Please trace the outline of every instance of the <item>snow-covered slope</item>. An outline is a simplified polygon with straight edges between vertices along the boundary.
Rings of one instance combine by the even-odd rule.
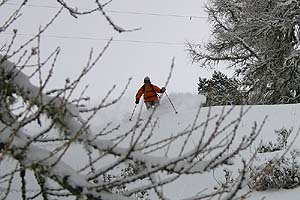
[[[223,166],[218,170],[200,175],[194,175],[184,176],[173,183],[164,187],[164,191],[172,200],[194,195],[197,192],[206,188],[211,191],[217,183],[223,181],[224,177],[223,169],[227,168],[236,173],[241,167],[240,159],[244,159],[248,160],[260,142],[266,143],[270,141],[276,141],[276,136],[274,131],[282,128],[293,129],[289,142],[293,139],[300,125],[300,105],[296,104],[288,105],[263,105],[226,107],[218,106],[210,108],[204,107],[199,110],[199,107],[204,100],[203,96],[191,94],[171,94],[169,96],[179,114],[176,114],[167,97],[163,96],[159,106],[153,116],[149,125],[149,129],[157,121],[153,134],[152,141],[158,141],[168,137],[179,133],[192,127],[195,121],[199,124],[205,122],[209,112],[211,117],[216,115],[217,117],[209,122],[206,132],[208,137],[216,126],[216,121],[221,114],[231,111],[222,123],[222,126],[229,124],[240,116],[241,111],[248,111],[243,117],[239,125],[233,147],[238,144],[242,137],[250,135],[252,128],[256,122],[259,126],[265,118],[266,119],[259,136],[251,148],[243,152],[234,160],[232,166]],[[135,106],[133,98],[124,97],[113,106],[100,111],[92,121],[92,130],[96,133],[103,129],[107,123],[112,122],[110,128],[120,124],[120,127],[115,134],[122,134],[131,128],[138,120],[144,125],[153,111],[147,111],[142,102],[137,106],[131,122],[129,119]],[[251,193],[249,199],[252,200],[260,199],[265,196],[269,200],[278,200],[284,198],[291,200],[298,199],[297,195],[300,191],[300,188],[289,190],[276,190]],[[167,153],[165,149],[155,152],[161,156],[174,157],[178,155],[185,140],[184,136],[173,143]],[[78,161],[85,152],[78,152],[78,148],[75,145],[63,160],[78,170],[79,166]],[[199,128],[193,134],[187,145],[186,150],[193,148],[203,133],[203,128]],[[261,163],[275,156],[277,153],[271,154],[261,154],[257,157]],[[1,171],[14,165],[9,159],[7,163],[1,163]],[[296,138],[293,148],[300,146],[300,139]],[[127,146],[129,142],[125,140],[121,145]],[[242,191],[248,191],[249,189],[246,185]],[[17,182],[12,188],[18,188]],[[15,199],[14,194],[9,197]],[[37,187],[33,184],[31,188]],[[19,190],[14,191],[17,194]]]
[[[211,112],[210,116],[219,115],[224,111],[232,110],[223,123],[225,125],[236,119],[242,111],[248,110],[241,122],[237,132],[236,146],[241,138],[250,134],[251,130],[256,122],[260,126],[265,118],[265,123],[257,139],[252,147],[248,150],[240,154],[245,160],[249,159],[253,152],[260,142],[266,143],[270,141],[276,141],[276,136],[275,131],[284,128],[294,130],[289,141],[293,139],[300,124],[300,105],[296,104],[290,105],[262,105],[226,107],[220,106],[210,108],[201,108],[197,122],[200,123],[205,121],[207,117],[207,112]],[[176,114],[169,101],[165,96],[161,99],[161,103],[154,115],[152,121],[158,120],[157,125],[155,129],[153,139],[158,140],[178,133],[193,125],[200,104],[204,101],[204,97],[199,95],[185,94],[170,94],[169,96],[179,114]],[[140,118],[146,120],[149,115],[151,115],[151,111],[147,111],[144,106],[140,104],[136,110],[132,121],[128,121],[134,108],[134,98],[124,98],[118,103],[104,112],[100,113],[93,125],[94,130],[100,129],[103,125],[110,121],[121,125],[120,134],[131,127],[139,117],[141,111]],[[164,188],[164,191],[174,199],[180,199],[185,196],[189,196],[196,193],[201,188],[212,188],[217,185],[217,181],[222,181],[224,178],[224,174],[215,172],[214,176],[212,172],[198,176],[186,176],[170,185]],[[283,199],[277,194],[281,194],[288,199],[298,199],[294,194],[298,193],[300,189],[295,189],[291,190],[283,190],[259,192],[252,192],[249,198],[250,200],[259,199],[264,196],[268,199],[272,200]],[[172,146],[168,156],[176,156],[179,151],[184,139],[183,137],[182,140],[177,142]],[[199,133],[194,134],[189,142],[188,146],[193,146],[202,133],[200,128]],[[261,163],[275,155],[270,156],[267,154],[258,154]],[[236,171],[240,168],[240,164],[237,160],[234,165],[229,167],[232,171]],[[208,133],[214,129],[216,120],[212,120],[209,124]],[[300,138],[296,139],[294,147],[298,147],[300,143]],[[249,189],[246,185],[244,189],[246,191]],[[180,187],[180,191],[176,190]]]

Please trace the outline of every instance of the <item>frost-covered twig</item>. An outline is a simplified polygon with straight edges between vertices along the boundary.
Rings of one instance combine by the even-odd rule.
[[[99,1],[97,0],[96,1],[96,3],[99,9],[99,10],[109,23],[113,28],[116,31],[120,33],[126,32],[130,32],[139,30],[142,28],[137,28],[129,30],[124,29],[121,27],[115,24],[113,21],[106,13],[103,9],[103,7]]]
[[[96,8],[87,10],[88,11],[79,11],[78,8],[73,8],[67,4],[64,0],[56,0],[56,1],[69,11],[70,15],[76,18],[78,18],[78,15],[84,15],[93,14],[91,13],[95,12],[99,10],[99,8],[97,5]],[[113,1],[111,0],[109,1],[104,4],[102,4],[102,7],[104,7]]]
[[[26,4],[27,2],[27,0],[24,0],[18,8],[12,13],[10,17],[8,17],[6,21],[5,21],[3,25],[0,25],[0,33],[3,32],[15,22],[21,15],[21,11]],[[6,0],[2,0],[4,1],[0,2],[0,8],[1,10],[1,6],[6,5],[4,4],[8,1]]]

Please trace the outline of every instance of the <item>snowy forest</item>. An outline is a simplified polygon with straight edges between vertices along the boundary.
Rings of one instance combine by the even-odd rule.
[[[141,200],[164,199],[179,199],[190,200],[203,199],[238,200],[270,199],[275,200],[283,198],[296,199],[300,189],[300,156],[299,141],[300,93],[299,44],[300,2],[296,0],[207,0],[205,10],[211,27],[210,40],[200,44],[189,41],[184,48],[191,62],[198,67],[214,69],[211,77],[199,76],[199,81],[192,87],[197,87],[198,94],[180,93],[172,93],[168,96],[168,89],[176,63],[176,57],[169,62],[168,71],[163,87],[167,88],[159,98],[160,105],[146,111],[142,101],[134,106],[134,98],[129,99],[126,95],[132,81],[130,77],[120,93],[116,97],[112,95],[117,86],[103,86],[107,92],[97,104],[90,104],[91,98],[86,95],[87,86],[82,89],[81,84],[92,70],[99,66],[112,45],[113,38],[109,39],[100,51],[92,49],[87,53],[86,62],[73,80],[66,76],[62,87],[51,86],[51,82],[57,70],[61,67],[70,72],[76,68],[59,66],[62,52],[60,47],[45,50],[43,46],[43,36],[65,13],[75,19],[91,16],[104,20],[113,33],[132,34],[141,30],[140,28],[125,28],[110,16],[106,9],[113,1],[93,1],[90,9],[83,8],[73,2],[61,0],[55,1],[57,10],[48,22],[35,28],[36,34],[19,44],[19,21],[22,21],[23,11],[32,1],[24,0],[7,16],[0,17],[0,35],[10,36],[8,40],[0,40],[0,199],[32,199],[101,200],[136,199]],[[234,74],[230,76],[219,70],[220,65],[234,70]],[[11,2],[7,0],[1,0],[0,5],[0,12]]]

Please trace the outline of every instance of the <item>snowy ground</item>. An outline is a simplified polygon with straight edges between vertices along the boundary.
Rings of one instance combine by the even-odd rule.
[[[258,146],[260,142],[265,143],[271,141],[276,142],[276,135],[274,131],[282,128],[293,129],[292,135],[290,137],[289,142],[293,139],[300,125],[299,116],[300,118],[300,105],[296,104],[290,105],[266,105],[244,106],[245,107],[236,106],[232,112],[225,121],[229,122],[237,118],[241,110],[245,110],[251,107],[245,116],[244,116],[239,128],[237,138],[241,138],[245,135],[249,135],[254,123],[261,124],[265,117],[267,117],[261,132],[253,146],[247,152],[242,152],[241,156],[247,160],[252,154],[254,149]],[[171,94],[169,95],[179,114],[176,115],[171,105],[166,97],[162,97],[161,105],[158,109],[154,117],[159,117],[158,127],[155,132],[155,138],[158,140],[183,130],[193,123],[198,107],[204,99],[200,95],[184,94]],[[187,176],[172,184],[164,188],[166,193],[172,197],[171,199],[180,199],[186,196],[190,196],[196,193],[201,188],[212,188],[217,185],[217,181],[222,181],[225,176],[221,173],[215,172],[215,174],[209,173],[199,176]],[[122,125],[124,129],[131,126],[133,122],[128,121],[134,106],[134,98],[130,99],[124,99],[110,111],[103,113],[106,120],[118,121]],[[297,195],[300,191],[300,189],[282,190],[284,189],[260,192],[255,192],[251,193],[249,199],[254,200],[260,199],[264,197],[270,200],[280,200],[284,198],[289,199],[298,199]],[[259,154],[257,161],[261,163],[276,156],[277,152],[270,154]],[[206,119],[208,108],[202,108],[200,112],[200,116],[198,120],[200,122]],[[217,106],[212,108],[212,115],[221,113],[223,106]],[[235,171],[241,167],[238,161],[235,165],[229,167],[223,166]],[[147,118],[149,112],[143,107],[141,118]],[[299,147],[300,142],[300,138],[297,138],[292,149]],[[176,155],[178,149],[173,146],[173,155]],[[197,136],[193,136],[193,140],[191,144],[197,140]],[[95,129],[102,127],[94,123]],[[120,114],[112,114],[114,109]],[[243,191],[248,191],[249,189],[246,185]],[[211,130],[214,126],[214,123],[211,123]],[[225,108],[228,110],[232,107],[229,106]],[[138,112],[136,110],[135,118]]]
[[[276,135],[274,131],[282,128],[293,129],[289,142],[293,139],[300,125],[299,117],[300,113],[300,105],[296,104],[290,105],[266,105],[244,106],[245,107],[236,106],[227,119],[227,123],[237,118],[241,110],[245,110],[251,107],[245,116],[244,116],[239,128],[237,138],[241,138],[245,135],[249,135],[254,123],[261,124],[266,116],[266,121],[254,145],[247,152],[242,152],[241,156],[247,160],[252,154],[254,149],[258,146],[260,142],[265,143],[272,141],[276,141]],[[161,105],[156,112],[155,117],[159,117],[158,127],[155,132],[155,138],[158,140],[183,130],[193,123],[198,107],[204,99],[201,96],[189,94],[171,94],[169,95],[179,114],[176,115],[171,105],[166,97],[162,97]],[[170,194],[173,199],[180,199],[185,196],[190,196],[196,193],[201,188],[212,188],[217,185],[217,181],[222,181],[224,178],[224,174],[215,172],[217,174],[208,173],[201,176],[187,176],[172,184],[164,188],[166,193]],[[134,107],[134,99],[127,99],[125,98],[109,111],[102,113],[105,120],[117,122],[121,124],[124,129],[119,130],[122,131],[131,126],[133,122],[128,120]],[[255,192],[251,193],[249,199],[254,200],[259,199],[264,197],[271,200],[278,200],[283,198],[290,199],[299,199],[295,194],[300,192],[300,188],[289,190],[276,190],[260,192]],[[278,153],[272,154],[258,154],[258,162],[262,162],[270,159]],[[202,108],[198,121],[200,122],[206,119],[208,108]],[[212,115],[221,113],[223,106],[217,106],[212,108]],[[235,171],[240,168],[240,163],[237,162],[234,166],[224,167]],[[147,118],[149,113],[143,106],[142,111],[142,118]],[[293,147],[298,147],[300,143],[300,138],[297,138]],[[101,124],[94,123],[94,130],[100,129]],[[173,147],[173,155],[176,155],[178,149]],[[193,142],[197,141],[197,136],[193,136]],[[211,123],[211,129],[214,127],[214,123]],[[232,107],[229,106],[225,108],[228,110]],[[244,191],[249,189],[246,185]],[[135,118],[138,112],[136,110]],[[175,188],[181,188],[180,190]]]
[[[246,106],[244,107],[236,106],[228,116],[224,123],[228,123],[235,119],[239,116],[241,109],[246,110],[250,108],[246,115],[243,118],[238,129],[238,133],[236,143],[245,135],[249,135],[255,122],[259,124],[267,117],[266,123],[264,125],[260,134],[252,147],[248,150],[241,153],[235,161],[233,166],[224,167],[236,172],[241,166],[239,160],[242,158],[249,159],[253,152],[255,147],[261,142],[265,143],[271,141],[275,141],[276,137],[274,131],[283,128],[289,129],[293,127],[293,131],[289,141],[293,139],[299,127],[300,109],[300,105],[294,104],[292,105]],[[192,125],[199,106],[204,98],[198,95],[186,94],[170,94],[169,96],[178,112],[178,114],[175,113],[168,99],[164,96],[161,101],[161,104],[154,116],[153,120],[158,119],[158,123],[155,129],[153,140],[160,140],[173,134],[179,133]],[[112,107],[100,112],[92,122],[92,129],[96,132],[102,129],[106,123],[112,121],[114,125],[120,124],[121,126],[117,134],[121,134],[132,126],[141,110],[141,118],[146,120],[150,113],[140,103],[136,110],[132,121],[129,121],[134,105],[134,98],[124,98]],[[183,197],[190,196],[201,190],[206,188],[211,189],[224,179],[222,172],[223,168],[217,171],[204,174],[200,176],[190,175],[192,176],[185,176],[164,188],[164,192],[169,195],[171,199],[182,199]],[[300,192],[300,188],[291,190],[276,190],[251,193],[249,199],[254,200],[263,198],[271,200],[292,199],[299,199],[296,195]],[[76,146],[74,146],[65,161],[75,168],[79,168],[78,161],[82,152],[78,152]],[[179,151],[178,146],[184,141],[178,141],[170,147],[170,151],[166,156],[176,156]],[[272,154],[260,154],[257,161],[262,162],[276,156],[277,152]],[[198,122],[204,121],[210,108],[201,108]],[[211,108],[211,115],[220,114],[224,107],[219,106]],[[195,133],[188,145],[192,148],[198,137],[202,134],[200,129],[199,134]],[[5,170],[6,167],[11,167],[12,163],[8,160],[8,164],[2,163],[1,170]],[[208,132],[214,129],[215,123],[211,122],[208,128]],[[297,138],[293,147],[298,147],[300,143],[300,138]],[[248,191],[249,189],[246,185],[242,191]],[[225,110],[229,110],[233,107],[227,106]],[[14,194],[9,197],[15,199]]]

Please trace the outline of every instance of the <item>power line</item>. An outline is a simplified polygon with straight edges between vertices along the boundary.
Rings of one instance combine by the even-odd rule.
[[[112,43],[113,42],[126,43],[132,43],[147,44],[151,44],[170,45],[175,45],[182,46],[186,45],[184,43],[176,42],[155,41],[134,40],[129,40],[113,39]],[[67,36],[58,35],[54,35],[42,34],[41,37],[49,38],[68,39],[84,40],[101,41],[108,41],[111,40],[107,38],[103,38],[85,37]],[[32,37],[36,35],[37,34],[25,34],[19,33],[16,35],[21,36],[25,36]],[[2,34],[9,35],[13,35],[13,33],[0,33]]]
[[[192,15],[186,15],[170,14],[154,13],[146,12],[142,12],[126,11],[119,11],[113,10],[109,10],[106,12],[117,13],[126,14],[143,15],[153,16],[166,17],[171,17],[184,18],[188,18],[193,19],[191,18],[203,19],[207,19],[207,17],[198,16]]]
[[[26,7],[30,7],[45,8],[57,9],[60,7],[45,5],[41,6],[41,5],[25,4],[25,5]],[[21,5],[16,3],[11,3],[7,2],[3,5],[19,6]]]
[[[136,15],[156,16],[161,17],[171,17],[180,18],[184,18],[195,19],[193,18],[200,19],[207,19],[207,17],[201,16],[191,15],[187,15],[171,14],[155,13],[149,12],[145,12],[129,11],[111,10],[106,10],[106,12],[111,13],[127,14]],[[29,7],[46,8],[57,9],[60,8],[56,6],[42,5],[27,4],[25,6]],[[20,5],[16,3],[6,3],[7,5],[18,6]]]

